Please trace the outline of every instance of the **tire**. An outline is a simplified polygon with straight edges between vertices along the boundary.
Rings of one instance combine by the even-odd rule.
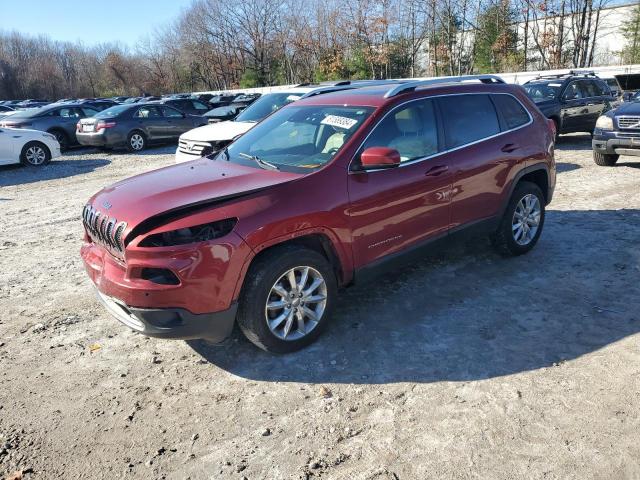
[[[517,185],[510,199],[499,227],[492,237],[492,242],[497,251],[504,256],[515,256],[527,253],[536,245],[543,229],[545,218],[545,200],[541,189],[534,183],[523,181]],[[520,216],[526,215],[524,223],[516,217],[516,210]],[[530,213],[526,213],[530,204],[531,208]],[[518,225],[525,225],[519,229]]]
[[[603,154],[598,152],[594,150],[593,153],[593,158],[595,163],[600,166],[614,166],[619,159],[619,155],[615,154]]]
[[[555,126],[555,132],[554,143],[558,143],[560,136],[560,127],[558,119],[554,118],[551,120],[554,122]]]
[[[144,150],[147,146],[147,139],[144,133],[138,130],[133,130],[135,131],[130,132],[127,138],[127,149],[131,152],[138,152]]]
[[[20,160],[23,165],[31,167],[41,167],[47,165],[51,159],[51,153],[49,149],[44,143],[33,141],[24,145],[20,155]]]
[[[60,146],[60,151],[63,152],[69,149],[69,140],[68,136],[64,131],[56,129],[53,130],[49,130],[51,131],[47,132],[55,136]]]
[[[256,260],[247,273],[240,298],[237,319],[239,327],[247,338],[258,347],[272,353],[287,353],[299,350],[316,340],[328,323],[337,295],[337,281],[333,268],[324,256],[314,250],[294,245],[275,247]],[[297,288],[292,290],[288,273],[293,271]],[[307,273],[304,289],[300,287],[305,269]],[[296,291],[305,291],[309,294],[301,298],[297,296]],[[319,280],[323,281],[314,290],[309,291]],[[285,295],[291,294],[293,290],[294,298]],[[302,325],[298,318],[302,314]],[[314,315],[318,322],[313,320]]]

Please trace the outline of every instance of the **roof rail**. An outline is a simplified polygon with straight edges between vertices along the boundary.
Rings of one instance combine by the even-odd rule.
[[[424,80],[411,81],[406,83],[403,83],[392,88],[384,95],[385,98],[389,98],[405,92],[412,91],[421,86],[426,86],[450,83],[461,83],[463,82],[477,80],[483,83],[506,83],[501,78],[495,75],[464,75],[462,76],[457,76],[441,77]]]

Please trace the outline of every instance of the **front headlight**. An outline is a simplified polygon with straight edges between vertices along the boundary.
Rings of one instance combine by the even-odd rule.
[[[226,235],[231,232],[237,222],[237,218],[230,218],[210,223],[151,235],[145,238],[140,242],[139,246],[144,247],[159,247],[172,246],[209,241]]]
[[[606,130],[613,130],[613,120],[610,116],[603,115],[598,118],[595,127],[599,129]]]

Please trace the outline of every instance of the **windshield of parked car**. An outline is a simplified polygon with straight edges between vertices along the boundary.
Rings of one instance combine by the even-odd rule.
[[[537,82],[528,83],[523,86],[526,91],[528,96],[536,103],[552,100],[558,97],[562,86],[562,82],[552,81],[543,81]]]
[[[237,110],[237,107],[233,106],[225,106],[221,107],[218,107],[211,110],[206,113],[205,116],[227,116],[231,114]]]
[[[94,118],[111,118],[116,117],[125,111],[133,107],[129,105],[118,105],[113,107],[108,108],[94,115]]]
[[[272,93],[263,95],[245,109],[235,120],[239,122],[258,122],[285,105],[301,98],[302,94],[282,93]]]
[[[278,111],[250,130],[213,158],[217,161],[226,161],[260,168],[265,165],[285,171],[303,173],[320,168],[326,164],[336,155],[374,110],[370,107],[320,106],[297,106],[293,105]]]

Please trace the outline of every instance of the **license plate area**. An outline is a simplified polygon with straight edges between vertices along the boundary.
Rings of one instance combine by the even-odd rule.
[[[94,125],[86,124],[82,126],[82,131],[85,132],[93,132],[94,130]]]

